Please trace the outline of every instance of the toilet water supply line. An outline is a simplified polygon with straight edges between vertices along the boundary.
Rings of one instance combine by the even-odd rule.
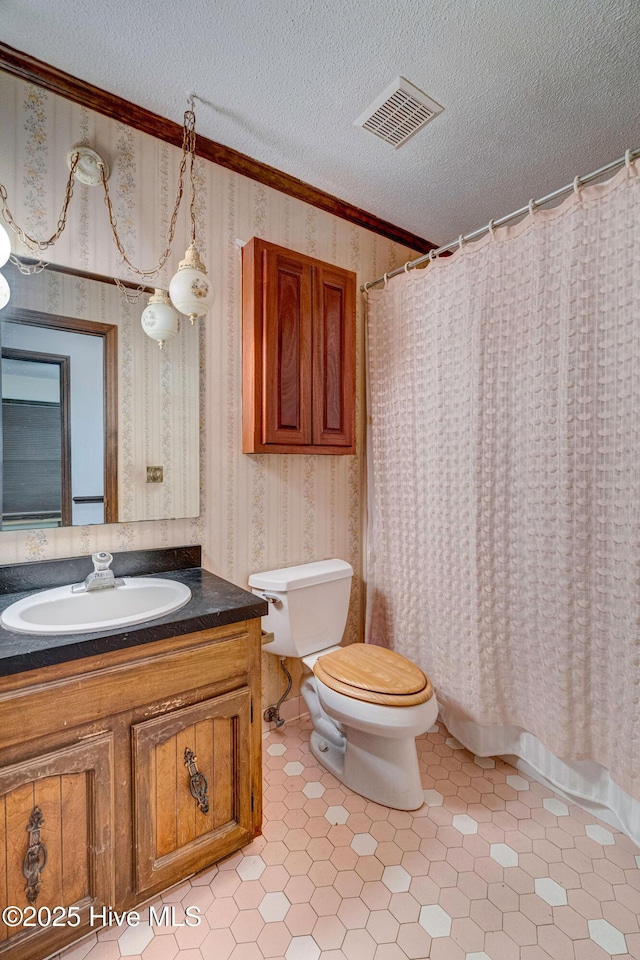
[[[530,200],[526,206],[496,220],[492,220],[486,225],[456,239],[447,244],[431,250],[427,254],[406,263],[402,266],[386,273],[378,279],[364,283],[360,288],[361,292],[366,294],[371,288],[392,278],[435,259],[440,254],[451,251],[469,241],[477,239],[488,232],[492,233],[494,229],[520,217],[528,213],[532,215],[536,208],[561,197],[573,191],[578,195],[580,187],[625,164],[628,169],[631,163],[640,156],[640,150],[631,151],[627,148],[624,155],[587,175],[575,177],[572,183],[560,188],[537,200]]]
[[[263,717],[266,722],[274,722],[278,729],[286,722],[280,716],[279,711],[282,704],[290,692],[292,685],[292,677],[285,664],[287,659],[283,657],[280,660],[280,666],[288,681],[286,689],[275,705],[268,706],[264,712]]]

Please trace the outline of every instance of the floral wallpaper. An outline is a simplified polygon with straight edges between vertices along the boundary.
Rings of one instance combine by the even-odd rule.
[[[347,635],[349,642],[363,638],[364,606],[362,564],[365,530],[364,421],[364,298],[357,294],[358,435],[360,439],[358,456],[244,455],[241,450],[241,246],[254,235],[357,272],[359,285],[408,260],[413,252],[376,234],[205,160],[197,162],[198,230],[202,254],[217,293],[211,312],[198,322],[200,343],[200,515],[192,519],[148,521],[102,526],[0,534],[0,564],[84,554],[96,549],[126,550],[191,543],[202,543],[204,566],[244,587],[251,572],[334,556],[350,561],[355,570]],[[50,236],[58,218],[68,174],[67,152],[82,140],[103,153],[111,168],[110,186],[118,228],[128,254],[143,268],[158,262],[175,196],[180,149],[0,72],[0,98],[3,105],[0,172],[15,218],[37,234]],[[129,280],[111,238],[101,187],[75,185],[67,229],[50,253],[55,262]],[[166,288],[188,243],[188,204],[184,201],[177,224],[173,255],[157,284]],[[22,252],[16,237],[11,237],[15,252]]]

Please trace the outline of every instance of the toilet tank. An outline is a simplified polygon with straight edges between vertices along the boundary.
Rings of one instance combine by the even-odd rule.
[[[342,638],[347,620],[353,570],[350,564],[336,558],[253,574],[248,578],[253,594],[275,598],[275,602],[269,602],[269,614],[261,619],[263,630],[274,633],[274,641],[265,646],[265,651],[283,657],[299,658],[339,643]]]

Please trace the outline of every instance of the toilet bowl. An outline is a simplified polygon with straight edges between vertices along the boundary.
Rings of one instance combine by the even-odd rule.
[[[393,651],[364,643],[339,647],[348,614],[352,568],[342,560],[328,560],[251,575],[249,584],[254,593],[269,600],[269,614],[263,618],[263,628],[274,634],[274,639],[264,650],[277,656],[299,658],[303,667],[301,690],[313,724],[309,745],[316,759],[350,789],[372,801],[398,809],[411,810],[423,806],[423,796],[415,740],[434,724],[439,709],[429,679],[415,664]]]

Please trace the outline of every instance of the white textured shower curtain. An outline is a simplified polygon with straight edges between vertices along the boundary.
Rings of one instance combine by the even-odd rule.
[[[372,502],[367,636],[414,659],[432,678],[447,723],[459,737],[469,724],[498,725],[529,732],[560,759],[596,761],[631,796],[640,799],[640,170],[632,163],[606,184],[582,189],[555,209],[537,211],[513,228],[502,228],[446,258],[387,282],[385,290],[369,292],[368,346],[370,415],[369,481]]]

